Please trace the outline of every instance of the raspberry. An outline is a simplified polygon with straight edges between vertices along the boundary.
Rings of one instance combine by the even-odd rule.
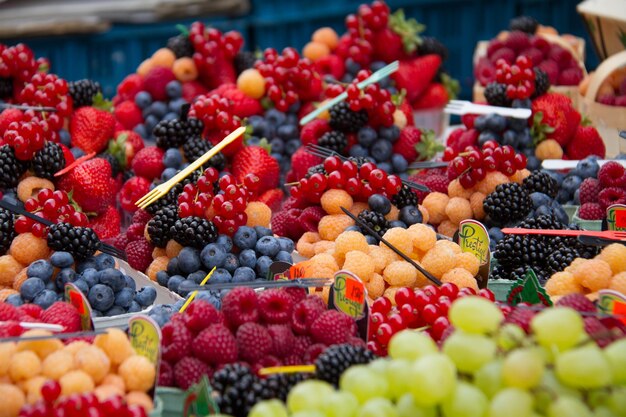
[[[357,231],[345,231],[339,235],[335,241],[335,254],[340,256],[344,256],[347,252],[352,251],[360,251],[364,253],[369,253],[369,246],[366,239],[364,235]]]
[[[8,373],[13,382],[25,381],[37,375],[41,372],[41,362],[39,357],[32,351],[27,350],[14,353],[11,358],[11,362],[9,366]]]
[[[258,304],[260,315],[264,322],[270,324],[288,324],[290,319],[294,305],[292,297],[285,292],[279,289],[269,289],[260,293],[258,297]]]
[[[468,219],[473,217],[473,211],[469,201],[467,199],[459,197],[452,197],[448,202],[445,209],[445,214],[453,224],[457,225],[463,220]]]
[[[302,235],[303,231],[299,222],[298,219],[302,212],[300,209],[292,208],[293,209],[283,210],[278,212],[273,216],[271,221],[272,225],[272,229],[276,235],[281,236],[288,237],[292,239],[297,239]]]
[[[133,215],[131,222],[131,224],[140,224],[145,226],[148,222],[149,221],[151,220],[152,216],[150,213],[145,210],[141,209],[138,209]]]
[[[298,365],[302,364],[303,362],[302,356],[293,355],[289,355],[283,359],[283,365],[287,366],[291,366]]]
[[[474,218],[478,220],[482,220],[485,216],[484,205],[483,205],[486,195],[482,193],[478,192],[474,192],[470,197],[470,205],[472,209],[472,213]]]
[[[596,317],[584,317],[584,328],[586,333],[595,341],[597,345],[601,347],[605,347],[613,341],[610,330]],[[587,298],[583,296],[585,299]]]
[[[322,313],[312,324],[310,328],[310,334],[314,342],[329,345],[346,343],[351,336],[351,328],[348,327],[343,313],[335,310],[329,310]]]
[[[283,325],[272,325],[267,328],[273,342],[273,347],[272,351],[277,357],[282,358],[289,356],[293,351],[296,339],[290,327]]]
[[[404,254],[408,254],[412,253],[413,248],[412,237],[410,232],[405,229],[399,227],[395,227],[388,230],[382,237],[394,246]],[[380,245],[383,246],[382,242]]]
[[[460,246],[456,243],[455,242],[443,239],[436,242],[435,247],[441,249],[446,248],[450,250],[456,255],[461,254],[462,250]]]
[[[430,175],[423,179],[422,180],[424,185],[428,187],[431,191],[445,193],[447,192],[450,182],[450,181],[446,175],[435,174],[437,175]]]
[[[612,273],[609,264],[602,260],[598,259],[591,259],[577,267],[573,274],[575,280],[583,287],[587,289],[591,292],[594,292],[608,287],[612,276]]]
[[[564,296],[557,301],[556,306],[569,307],[579,312],[587,312],[594,313],[596,312],[596,308],[594,304],[582,294],[573,293]]]
[[[599,203],[602,209],[605,210],[610,206],[614,204],[622,204],[626,203],[626,193],[623,189],[615,187],[610,187],[604,189],[599,193],[598,198]]]
[[[161,361],[159,369],[159,373],[157,383],[160,386],[164,386],[166,387],[174,385],[174,375],[173,370],[170,364],[165,361]]]
[[[193,352],[196,357],[212,365],[218,366],[218,365],[236,362],[238,353],[237,346],[237,341],[229,329],[222,324],[212,324],[197,335],[193,342]]]
[[[428,251],[423,257],[421,261],[422,267],[439,279],[448,271],[453,268],[456,263],[455,254],[453,251],[448,248],[435,247]]]
[[[20,312],[17,308],[10,304],[4,303],[0,303],[0,321],[20,321]]]
[[[478,272],[480,266],[480,262],[478,258],[474,255],[468,252],[464,252],[456,255],[456,259],[455,268],[462,268],[468,271],[472,276],[476,276]]]
[[[384,280],[391,286],[402,286],[411,287],[414,285],[417,278],[417,270],[412,265],[405,261],[396,261],[391,263],[384,269],[383,276]]]
[[[310,259],[320,266],[323,267],[335,270],[340,269],[334,256],[328,253],[322,253],[314,256],[314,257]]]
[[[539,160],[554,159],[561,159],[563,156],[563,149],[560,144],[556,140],[552,139],[545,139],[539,143],[535,149],[535,155]]]
[[[502,173],[498,171],[488,172],[483,180],[478,183],[476,190],[486,195],[492,193],[496,188],[499,185],[508,183],[509,181],[508,177]]]
[[[522,51],[530,46],[530,40],[529,35],[525,33],[520,31],[511,31],[508,35],[504,42],[504,46],[511,49],[517,53]]]
[[[4,383],[0,383],[0,395],[3,399],[3,415],[10,416],[18,416],[20,413],[20,411],[26,402],[25,396],[22,390],[17,386],[10,383],[2,382]]]
[[[437,240],[436,233],[433,229],[424,224],[419,223],[410,226],[407,230],[410,234],[412,243],[414,248],[424,252],[429,250],[434,247]]]
[[[578,213],[578,217],[585,220],[600,220],[604,218],[605,214],[605,210],[603,210],[599,203],[585,203],[580,206]]]
[[[239,357],[244,360],[250,363],[255,363],[272,352],[273,344],[272,339],[266,328],[259,324],[255,323],[246,323],[241,325],[237,331],[236,338],[239,351]]]
[[[315,252],[314,244],[320,241],[320,237],[318,233],[310,232],[306,232],[300,237],[296,245],[296,249],[300,255],[306,258],[310,258],[314,256]]]
[[[168,263],[169,265],[170,258],[166,256],[159,256],[152,261],[146,270],[146,274],[152,281],[156,281],[156,276],[159,271],[165,271],[167,268]],[[159,249],[161,248],[156,248]]]
[[[111,245],[118,249],[122,250],[126,250],[125,249],[129,242],[128,238],[126,233],[121,233],[115,237],[111,238],[105,240],[106,243]]]
[[[74,369],[74,355],[66,350],[60,350],[50,354],[50,355],[46,357],[42,364],[42,375],[48,378],[57,380],[65,374]],[[91,345],[86,346],[91,348]]]
[[[174,365],[174,380],[177,386],[183,390],[187,390],[193,385],[200,381],[203,376],[209,374],[210,368],[205,363],[198,359],[193,357],[185,357]]]
[[[447,219],[442,222],[441,222],[437,228],[437,232],[442,235],[444,235],[448,237],[453,237],[456,232],[458,229],[458,225],[454,223]]]
[[[298,222],[302,230],[306,232],[318,232],[318,225],[320,221],[326,214],[322,208],[318,206],[312,206],[303,210],[298,218]]]
[[[108,373],[110,368],[110,360],[102,350],[95,346],[91,345],[92,346],[87,346],[79,350],[74,357],[76,368],[85,372],[91,377],[96,384],[100,383]]]
[[[370,247],[369,254],[371,258],[374,262],[374,273],[379,274],[383,271],[388,264],[396,260],[394,256],[391,256],[391,254],[396,254],[392,252],[388,249],[389,248],[372,245]]]
[[[300,336],[295,336],[295,338],[293,346],[293,350],[292,354],[296,356],[302,357],[308,348],[310,346],[314,343],[309,335],[302,335]]]
[[[358,251],[350,251],[345,256],[345,261],[342,268],[353,273],[363,281],[368,282],[374,273],[375,267],[375,261],[366,253]]]
[[[517,325],[523,329],[526,333],[530,333],[530,323],[535,314],[534,310],[523,308],[517,307],[512,310],[510,314],[506,318],[504,322]]]
[[[601,191],[601,187],[600,183],[597,179],[593,178],[586,178],[581,184],[579,190],[579,198],[581,204],[590,203],[597,201],[598,195]]]
[[[58,324],[64,326],[64,332],[76,332],[81,330],[81,321],[77,309],[70,304],[63,302],[56,302],[47,309],[41,313],[40,320],[45,323],[54,324]]]
[[[18,350],[28,350],[35,353],[43,360],[52,353],[63,348],[63,344],[60,340],[52,338],[46,338],[48,339],[34,340],[23,340],[18,343]],[[29,330],[21,335],[24,337],[34,337],[51,336],[50,332],[43,330]]]
[[[345,190],[337,189],[329,189],[322,194],[320,202],[323,209],[329,214],[343,214],[341,207],[351,210],[353,203],[353,198]]]
[[[354,225],[354,221],[348,216],[344,214],[337,214],[335,215],[328,215],[323,217],[319,222],[318,227],[318,231],[321,238],[325,240],[329,240],[333,241],[348,227]]]
[[[196,300],[190,304],[183,315],[183,320],[188,329],[195,333],[202,331],[210,325],[217,324],[224,324],[224,318],[222,313],[215,308],[212,304],[202,300]]]
[[[307,334],[311,325],[325,310],[325,306],[314,300],[307,298],[296,305],[293,310],[291,320],[291,326],[293,331],[298,334]]]
[[[96,337],[93,343],[105,352],[113,365],[119,365],[126,359],[132,355],[134,351],[125,332],[116,328],[108,328],[106,334],[96,336]],[[80,342],[76,345],[81,346]]]
[[[307,292],[307,290],[303,288],[293,287],[285,287],[287,288],[282,288],[282,291],[288,294],[292,299],[294,303],[294,305],[306,298]]]
[[[603,187],[622,187],[622,188],[626,186],[626,171],[624,167],[619,163],[614,161],[610,161],[601,167],[598,173],[598,179],[600,183]]]
[[[327,347],[325,344],[321,343],[317,343],[312,345],[307,349],[307,350],[304,355],[303,358],[304,363],[314,363],[318,356],[323,353],[326,349]]]
[[[610,282],[609,289],[615,290],[623,294],[626,294],[626,272],[620,272],[620,273],[613,276]]]
[[[23,233],[17,235],[13,240],[10,247],[10,254],[14,257],[16,261],[24,265],[28,265],[39,259],[47,259],[50,254],[50,250],[45,239],[38,238],[31,233]]]
[[[460,288],[471,288],[478,292],[478,287],[477,282],[473,275],[464,268],[453,268],[447,272],[441,277],[441,281],[455,284]]]
[[[445,211],[445,207],[447,206],[449,199],[448,195],[442,193],[436,192],[431,192],[424,200],[422,204],[429,214],[430,218],[430,223],[434,224],[438,224],[442,222],[446,218]]]
[[[169,240],[166,246],[166,253],[167,257],[171,259],[177,256],[183,248],[183,246],[179,244],[179,243],[172,239],[173,240]]]
[[[127,245],[125,250],[127,255],[128,263],[131,267],[140,271],[145,271],[152,261],[152,252],[154,248],[145,238],[138,240],[132,241]]]
[[[20,201],[25,202],[30,198],[36,195],[40,190],[45,189],[55,190],[54,184],[50,181],[46,179],[40,178],[35,176],[31,176],[23,179],[18,183],[17,190],[18,197]]]
[[[17,309],[23,316],[24,314],[36,319],[39,319],[44,310],[39,306],[35,304],[24,304]],[[0,313],[0,321],[2,320],[1,315]]]
[[[601,259],[608,263],[611,268],[613,274],[618,274],[618,273],[626,271],[626,246],[620,244],[614,243],[603,248],[598,258]]]
[[[60,378],[59,381],[62,391],[62,396],[68,396],[72,394],[77,394],[90,392],[94,390],[95,386],[94,382],[86,372],[78,370],[73,370]]]
[[[123,378],[128,391],[140,391],[147,392],[154,384],[156,373],[155,367],[149,359],[141,355],[133,355],[126,359],[118,368],[118,374]]]
[[[573,293],[582,293],[583,289],[576,281],[572,273],[568,272],[558,272],[552,275],[545,284],[545,288],[547,292],[550,296],[554,296],[565,295]]]
[[[247,217],[247,221],[246,225],[250,227],[260,226],[265,227],[269,227],[272,215],[272,210],[265,203],[256,201],[250,201],[245,210]]]
[[[305,146],[308,144],[317,144],[319,139],[326,133],[332,131],[327,120],[321,119],[315,119],[302,127],[300,134],[301,141],[303,146]]]
[[[145,230],[145,225],[143,225],[139,223],[132,223],[128,228],[126,232],[126,236],[128,240],[128,242],[139,240],[144,238]]]
[[[254,374],[258,374],[261,369],[269,367],[274,367],[282,365],[282,362],[276,357],[272,355],[268,355],[261,359],[252,366],[252,371]]]
[[[180,321],[171,321],[162,327],[162,356],[164,360],[174,363],[189,355],[191,351],[191,345],[193,340],[193,336],[189,329]]]
[[[231,328],[235,329],[244,323],[257,322],[259,317],[257,293],[252,289],[247,287],[238,287],[229,292],[222,300],[222,312],[223,312],[227,322]]]
[[[385,288],[385,282],[383,277],[379,274],[375,273],[372,277],[368,283],[364,283],[368,292],[368,296],[373,299],[377,298],[383,295]]]

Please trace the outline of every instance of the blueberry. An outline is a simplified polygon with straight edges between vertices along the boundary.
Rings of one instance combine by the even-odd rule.
[[[566,212],[561,205],[555,206],[553,205],[552,209],[554,214],[560,222],[564,224],[568,224],[569,220],[569,217]]]
[[[392,167],[390,163],[386,162],[381,162],[377,164],[377,166],[378,168],[388,173],[391,173],[392,171]]]
[[[50,281],[45,284],[45,289],[47,289],[51,290],[55,292],[57,292],[56,282]]]
[[[54,266],[58,268],[68,268],[74,264],[74,258],[69,252],[59,251],[53,253],[50,258],[50,263]]]
[[[168,263],[167,270],[167,272],[170,276],[180,274],[179,263],[178,258],[176,257],[171,259]]]
[[[69,133],[66,129],[62,129],[59,131],[60,143],[69,148],[71,147],[71,137]]]
[[[145,91],[141,91],[135,95],[135,104],[142,110],[147,108],[152,103],[152,99],[151,94]]]
[[[389,127],[381,127],[379,130],[379,135],[381,138],[386,140],[390,142],[394,142],[398,140],[400,135],[400,130],[397,125],[393,125]]]
[[[485,131],[487,128],[487,117],[486,115],[482,115],[477,117],[476,117],[474,121],[474,128],[481,132]]]
[[[345,62],[346,71],[351,75],[355,75],[362,69],[361,65],[356,62],[351,58],[347,58]],[[350,80],[352,80],[352,77],[350,77]]]
[[[207,270],[211,270],[214,267],[222,267],[224,263],[226,256],[226,251],[220,246],[214,243],[212,243],[205,246],[202,251],[200,255],[201,262]]]
[[[355,225],[352,225],[348,227],[343,231],[353,231],[360,232],[361,230],[359,226]]]
[[[57,301],[57,294],[55,291],[44,289],[34,298],[33,303],[39,306],[44,310],[48,308]]]
[[[527,158],[527,169],[532,170],[530,171],[538,170],[541,166],[541,161],[533,155],[532,155]]]
[[[523,119],[522,119],[510,118],[512,119],[508,119],[508,124],[509,128],[517,132],[522,132],[526,130],[527,130],[528,126],[527,120]]]
[[[568,201],[569,201],[571,194],[568,190],[561,188],[558,192],[556,198],[560,203],[564,204]]]
[[[546,173],[556,180],[558,186],[560,187],[563,182],[565,178],[565,175],[559,172],[547,170],[543,170],[541,171]]]
[[[164,117],[167,112],[168,108],[166,102],[157,101],[152,103],[148,109],[149,110],[149,114],[154,116],[158,119],[160,119]]]
[[[562,182],[561,188],[569,192],[570,195],[574,195],[573,194],[580,186],[582,182],[582,180],[579,176],[575,175],[571,176],[569,176],[563,180],[563,184]]]
[[[285,142],[279,138],[275,138],[270,141],[270,144],[272,153],[275,153],[281,155],[285,152]]]
[[[126,309],[123,308],[119,306],[114,306],[109,309],[105,311],[104,312],[104,316],[107,317],[112,317],[127,313],[126,312]]]
[[[178,172],[179,171],[175,168],[165,168],[162,172],[161,177],[161,181],[164,182],[168,181],[175,176]]]
[[[286,155],[292,155],[300,148],[302,144],[300,140],[298,139],[290,139],[290,140],[286,142],[285,151]]]
[[[277,134],[281,139],[286,140],[299,137],[299,133],[298,128],[296,125],[290,124],[286,124],[279,126],[277,129]]]
[[[523,131],[518,133],[517,136],[517,143],[520,149],[530,149],[533,151],[532,155],[534,155],[533,139],[528,129],[526,129]]]
[[[209,281],[211,283],[222,283],[231,282],[232,278],[232,276],[230,272],[223,268],[219,268],[214,271],[214,272]]]
[[[133,300],[128,308],[127,312],[130,313],[136,313],[142,311],[142,308],[140,304]]]
[[[78,277],[76,273],[73,269],[69,268],[65,268],[60,270],[56,277],[56,284],[58,289],[63,290],[66,283],[70,283],[75,281]]]
[[[626,160],[626,153],[620,153],[614,158],[617,160]]]
[[[182,86],[180,82],[176,80],[173,80],[166,84],[166,92],[167,96],[171,99],[176,99],[181,97],[182,93]]]
[[[92,318],[96,318],[103,317],[103,313],[93,308],[91,312]]]
[[[200,255],[198,250],[190,247],[184,247],[178,255],[179,264],[179,268],[183,274],[187,275],[198,270],[201,266]]]
[[[252,282],[256,278],[256,274],[254,270],[248,267],[241,267],[237,269],[233,275],[232,282],[237,282],[235,283],[244,282]]]
[[[233,237],[233,241],[236,246],[240,249],[251,249],[255,248],[258,239],[257,234],[254,228],[246,226],[241,226],[235,233]]]
[[[223,268],[227,270],[228,272],[232,274],[239,266],[239,261],[236,255],[229,253],[226,257],[224,263]]]
[[[115,294],[114,305],[119,306],[124,308],[128,308],[132,302],[135,295],[135,291],[134,291],[129,288],[124,288]]]
[[[115,268],[115,260],[111,255],[105,254],[104,253],[96,256],[95,259],[96,265],[96,269],[100,271],[109,268]]]
[[[376,141],[377,137],[377,133],[372,127],[367,126],[360,129],[357,134],[358,143],[363,147],[368,148]]]
[[[265,278],[267,278],[269,272],[269,268],[273,261],[272,260],[269,256],[264,256],[258,257],[255,270],[256,270],[258,276]]]
[[[391,228],[393,228],[397,227],[406,229],[407,227],[406,223],[403,222],[399,220],[395,220],[388,223]]]
[[[391,203],[388,198],[381,194],[372,194],[368,199],[368,204],[371,210],[379,213],[384,215],[388,214],[391,210]]]
[[[12,305],[16,307],[18,307],[24,304],[24,302],[20,294],[11,294],[6,298],[5,302]],[[53,290],[54,295],[55,294],[56,297],[56,295]]]
[[[486,125],[488,129],[494,132],[503,132],[506,128],[506,118],[498,114],[487,114]]]
[[[256,265],[257,260],[256,256],[256,252],[252,249],[247,249],[242,251],[239,255],[239,262],[241,266],[241,267],[245,267],[254,268]]]
[[[272,158],[276,160],[279,164],[279,165],[283,163],[284,161],[284,157],[283,155],[278,153],[272,152],[270,155]]]
[[[580,205],[580,189],[577,189],[575,193],[574,194],[573,201],[573,205]]]
[[[215,243],[220,246],[228,253],[232,251],[233,245],[232,239],[227,235],[219,235]]]
[[[165,271],[158,271],[156,275],[156,279],[158,284],[164,287],[167,287],[167,284],[169,280],[169,274]]]
[[[120,271],[116,269],[112,268],[108,268],[100,271],[99,278],[100,283],[110,286],[115,292],[119,291],[125,287],[125,283],[124,274]]]
[[[221,308],[221,299],[219,298],[219,294],[214,294],[208,291],[199,291],[197,297],[198,299],[202,299],[213,305],[216,309],[220,310]]]
[[[406,171],[408,167],[408,163],[407,161],[402,155],[398,154],[393,154],[391,158],[391,163],[394,170],[394,172],[400,173]]]
[[[174,292],[178,292],[179,287],[182,282],[184,281],[184,277],[183,277],[179,275],[175,275],[171,277],[170,277],[167,284],[168,289]]]
[[[292,253],[294,250],[295,246],[293,240],[290,239],[285,237],[279,237],[278,240],[280,246],[280,250],[283,251],[287,251],[285,252]]]
[[[73,283],[83,294],[87,295],[89,291],[90,288],[87,282],[84,280],[80,278],[73,282]]]
[[[293,263],[293,259],[290,252],[283,251],[279,251],[277,255],[276,255],[274,259],[275,261],[279,261],[286,262],[291,264]]]
[[[148,135],[146,127],[142,124],[137,124],[132,130],[143,138],[147,138],[149,135]]]
[[[205,271],[201,270],[192,273],[188,275],[186,279],[195,282],[196,284],[200,284],[203,281],[207,274]]]
[[[533,207],[536,208],[543,205],[549,205],[552,200],[549,196],[543,193],[537,192],[533,192],[530,196],[533,202]]]
[[[399,213],[399,220],[409,226],[418,223],[422,223],[423,219],[422,213],[415,206],[406,206],[401,209]]]
[[[151,286],[145,286],[138,291],[135,296],[135,301],[137,301],[141,306],[146,307],[152,305],[156,299],[157,293],[155,288]]]
[[[180,98],[172,100],[168,103],[168,110],[172,113],[173,113],[178,117],[182,116],[181,112],[182,108],[188,102],[183,98]]]
[[[514,131],[510,130],[508,130],[503,133],[502,140],[502,145],[506,145],[514,147],[518,146],[517,145],[517,135]]]
[[[579,176],[583,178],[590,178],[588,177],[596,178],[599,170],[599,165],[596,161],[589,158],[586,158],[580,161],[579,161],[576,167],[576,170]]]
[[[530,109],[531,107],[531,100],[529,99],[513,99],[511,107],[513,108]]]
[[[83,273],[79,276],[91,287],[99,283],[99,274],[97,270],[93,268],[89,268],[82,272]]]
[[[275,126],[279,126],[285,123],[286,117],[285,113],[282,112],[273,108],[270,108],[265,114],[265,118],[267,122]]]
[[[70,151],[74,157],[76,159],[77,159],[85,155],[84,151],[76,147],[74,147],[70,149]]]
[[[124,288],[129,288],[133,290],[134,292],[136,289],[136,284],[132,277],[131,277],[128,275],[124,275]]]
[[[101,311],[105,311],[112,307],[114,303],[115,299],[114,293],[113,289],[106,285],[101,284],[97,284],[91,288],[88,295],[88,299],[91,306],[95,309]]]
[[[166,168],[174,168],[178,169],[182,165],[183,161],[182,155],[179,149],[175,148],[171,148],[166,150],[163,159],[163,163]]]
[[[375,61],[370,64],[370,70],[373,72],[375,72],[381,69],[386,66],[386,63],[383,61]]]
[[[378,245],[378,238],[377,240],[374,236],[368,235],[366,235],[366,241],[368,244],[369,245]]]
[[[265,227],[261,226],[255,226],[254,228],[257,235],[258,240],[259,239],[266,236],[273,236],[273,234],[271,230]]]
[[[552,216],[553,214],[553,209],[548,205],[541,205],[534,211],[534,215],[536,216],[540,216],[545,215]]]
[[[27,277],[31,278],[36,277],[41,279],[45,282],[49,282],[52,277],[53,273],[53,268],[51,264],[47,260],[41,259],[30,264],[27,270]]]
[[[349,152],[349,156],[354,157],[368,157],[369,153],[368,149],[363,146],[359,144],[355,144],[350,148]]]
[[[266,256],[273,257],[280,251],[280,245],[278,241],[275,237],[271,236],[266,236],[259,239],[256,243],[255,249],[257,253],[261,254]]]
[[[393,148],[392,144],[387,140],[380,139],[375,141],[370,150],[371,154],[377,162],[381,162],[389,160],[392,154]]]
[[[491,240],[497,242],[502,239],[504,235],[500,228],[496,227],[491,227],[488,231],[489,236]]]

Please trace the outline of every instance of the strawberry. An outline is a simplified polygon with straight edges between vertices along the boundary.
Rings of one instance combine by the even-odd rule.
[[[263,108],[258,100],[249,97],[239,90],[233,85],[231,89],[229,89],[223,93],[224,97],[231,101],[232,105],[232,113],[242,118],[263,113]]]
[[[374,60],[380,60],[386,62],[391,62],[411,56],[417,49],[421,41],[419,34],[426,28],[414,19],[405,20],[404,10],[400,9],[389,16],[388,27],[376,32],[372,41]]]
[[[294,180],[297,181],[302,178],[307,174],[309,168],[315,165],[323,163],[322,158],[309,154],[303,146],[296,151],[292,157],[292,166],[291,171],[293,175]]]
[[[317,144],[319,139],[323,135],[331,130],[330,126],[327,120],[321,119],[315,119],[304,125],[301,129],[301,141],[303,146],[310,144]]]
[[[95,232],[100,240],[111,238],[116,236],[120,233],[121,225],[121,216],[115,206],[109,206],[103,213],[91,220],[89,225]]]
[[[277,188],[273,189],[270,189],[258,197],[256,200],[264,203],[274,212],[280,208],[284,195],[283,191]]]
[[[386,62],[391,62],[405,57],[405,54],[402,39],[395,31],[388,27],[387,27],[376,33],[375,33],[372,44],[374,52],[373,56],[375,60]]]
[[[330,54],[315,61],[314,64],[317,71],[322,75],[329,75],[333,76],[336,80],[341,80],[345,74],[345,66],[344,62],[341,58],[334,54]]]
[[[413,113],[413,109],[410,104],[407,100],[403,100],[401,104],[396,108],[403,112],[406,118],[407,124],[407,126],[414,126],[415,123]]]
[[[261,193],[267,190],[277,187],[280,173],[278,162],[273,158],[269,154],[265,149],[259,146],[249,146],[244,148],[235,155],[232,162],[232,172],[238,183],[243,183],[244,176],[250,173],[256,174],[260,180],[259,192]]]
[[[70,133],[72,140],[72,144],[87,153],[97,152],[98,153],[104,150],[109,140],[114,135],[115,123],[115,119],[112,113],[93,107],[81,107],[74,112],[70,122]]]
[[[592,126],[578,126],[573,138],[569,144],[567,145],[566,152],[569,158],[575,160],[581,160],[591,155],[596,155],[601,158],[605,158],[606,150],[605,145],[596,128]]]
[[[65,160],[65,167],[67,167],[71,165],[75,160],[75,158],[70,149],[64,145],[60,143],[57,144],[61,147],[61,148],[63,152]]]
[[[486,86],[491,82],[495,80],[496,72],[495,66],[491,63],[489,59],[485,57],[481,57],[478,61],[477,65],[475,66],[474,73],[475,78],[477,79],[482,86]]]
[[[445,106],[449,100],[448,92],[442,83],[431,83],[424,92],[417,100],[412,103],[414,109],[418,110],[421,109],[433,109],[445,107]]]
[[[533,120],[532,118],[533,128],[532,132],[534,138],[540,141],[546,138],[555,140],[564,148],[572,139],[580,122],[581,118],[580,114],[575,110],[570,99],[563,95],[555,93],[548,93],[539,97],[532,102]]]
[[[417,158],[417,151],[416,147],[417,143],[421,140],[421,130],[415,127],[408,126],[401,130],[399,138],[395,144],[394,143],[393,152],[402,155],[406,161],[411,162],[415,161]]]
[[[68,172],[63,175],[58,183],[59,189],[68,192],[72,192],[72,198],[86,212],[102,213],[114,202],[115,196],[114,181],[111,176],[112,172],[111,166],[107,160],[100,158],[93,158],[80,163]],[[80,111],[86,107],[77,110]]]
[[[144,81],[143,77],[137,74],[130,74],[118,85],[117,90],[117,98],[120,102],[126,100],[134,100],[135,95],[140,91],[144,90]]]
[[[151,180],[160,176],[164,169],[163,160],[164,151],[160,148],[155,146],[150,146],[139,151],[135,156],[132,162],[132,168],[136,175],[144,177]]]
[[[476,129],[470,129],[463,131],[461,129],[460,133],[456,133],[453,131],[448,139],[447,145],[453,148],[456,152],[460,152],[464,151],[467,146],[472,146],[477,144],[479,133]]]
[[[169,82],[176,79],[171,69],[163,67],[155,67],[146,74],[144,81],[145,92],[146,90],[155,101],[164,101],[167,99],[166,86]]]
[[[143,122],[143,118],[141,109],[133,102],[135,101],[126,100],[117,105],[114,110],[114,115],[118,122],[126,129],[133,129],[137,125]]]
[[[133,159],[136,154],[145,147],[145,143],[140,135],[133,131],[127,130],[118,132],[116,139],[117,140],[124,138],[124,142],[126,159],[126,166],[129,166]],[[127,135],[124,137],[121,135]]]
[[[429,54],[409,60],[401,61],[398,70],[390,76],[396,83],[397,90],[405,89],[407,94],[407,99],[412,102],[425,90],[436,74],[442,62],[440,56],[435,54]]]

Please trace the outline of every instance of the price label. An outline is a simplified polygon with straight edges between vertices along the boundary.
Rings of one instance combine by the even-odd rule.
[[[274,281],[281,280],[285,280],[294,279],[290,275],[290,271],[292,264],[286,262],[280,261],[274,261],[270,266],[268,273],[268,280]]]
[[[290,267],[288,271],[289,279],[295,279],[300,278],[311,277],[311,265],[310,261],[302,261]],[[316,278],[325,278],[323,277],[313,277]]]
[[[463,252],[468,252],[473,254],[479,259],[481,266],[487,263],[489,259],[489,245],[490,241],[487,229],[478,221],[468,219],[461,222],[459,228],[459,244]]]
[[[89,302],[83,293],[72,283],[67,283],[64,288],[65,290],[65,300],[77,309],[81,323],[81,329],[84,331],[94,330],[92,318],[92,311]]]
[[[159,326],[154,320],[147,316],[143,315],[138,315],[132,317],[129,321],[129,332],[131,344],[137,353],[148,358],[157,367],[159,360],[161,333]]]
[[[335,274],[333,288],[333,304],[336,309],[356,319],[363,317],[366,304],[366,288],[362,281],[355,275],[348,271],[340,271]]]
[[[600,290],[598,294],[598,308],[605,313],[615,315],[617,319],[626,325],[626,295],[623,294],[614,290]]]
[[[615,204],[607,207],[607,226],[608,230],[618,231],[622,231],[626,230],[626,205],[620,204]]]

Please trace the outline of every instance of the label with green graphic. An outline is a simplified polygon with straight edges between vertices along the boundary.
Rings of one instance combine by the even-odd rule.
[[[65,288],[65,300],[77,309],[81,323],[81,330],[86,331],[93,330],[94,328],[92,318],[92,311],[89,302],[83,293],[72,283],[66,283]]]
[[[132,317],[129,321],[129,332],[131,345],[137,353],[147,358],[156,366],[159,360],[159,352],[161,336],[161,332],[157,323],[149,317],[144,315],[138,315]]]
[[[608,230],[615,231],[626,231],[626,205],[622,204],[615,204],[607,207],[607,226]]]
[[[459,226],[459,244],[463,252],[469,252],[475,255],[479,260],[481,265],[486,264],[489,260],[489,245],[490,241],[487,229],[480,222],[470,219],[462,221]]]
[[[333,288],[333,302],[336,309],[356,319],[363,317],[365,313],[366,301],[366,289],[364,284],[357,276],[350,272],[345,271],[339,271],[335,274]]]
[[[624,324],[626,324],[626,295],[623,294],[614,290],[600,290],[598,294],[598,307],[602,312],[613,315]]]

